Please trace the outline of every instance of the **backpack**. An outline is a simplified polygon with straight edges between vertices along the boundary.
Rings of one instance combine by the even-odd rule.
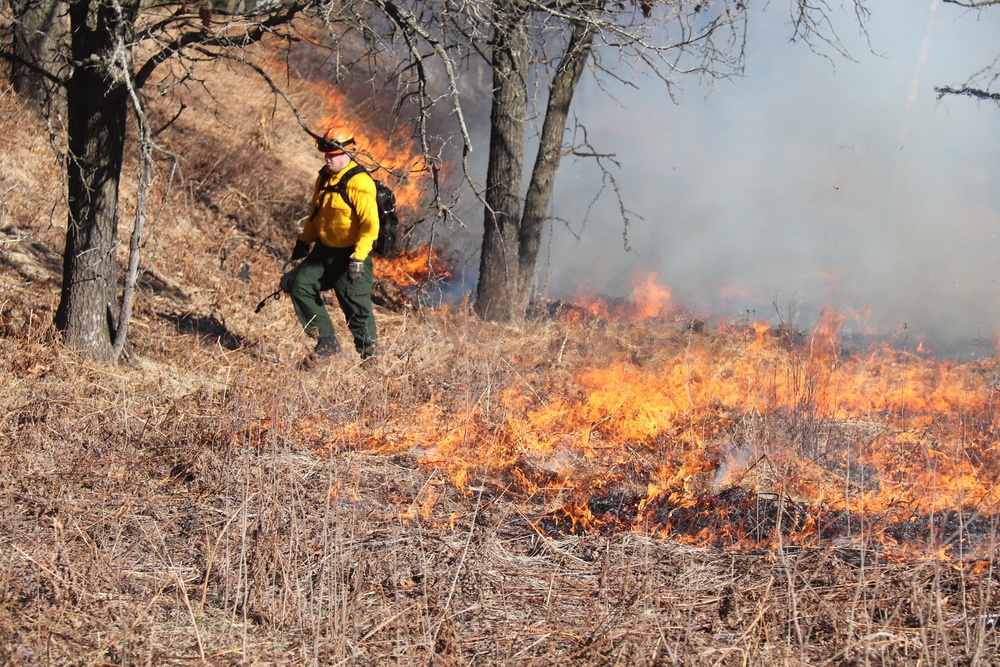
[[[376,195],[379,224],[379,232],[372,248],[372,252],[381,256],[389,256],[394,251],[398,236],[398,218],[396,214],[396,202],[393,190],[378,179],[372,178],[376,187]],[[323,191],[338,193],[356,215],[357,211],[353,203],[349,198],[347,192],[347,183],[355,175],[363,172],[371,174],[362,166],[358,165],[346,172],[335,184],[324,186]],[[321,174],[326,173],[321,170]]]

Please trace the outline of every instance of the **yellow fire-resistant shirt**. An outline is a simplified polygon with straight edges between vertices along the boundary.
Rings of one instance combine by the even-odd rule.
[[[339,194],[330,189],[329,185],[335,185],[346,172],[358,165],[352,160],[344,169],[331,177],[324,168],[318,176],[311,204],[312,213],[299,236],[299,241],[309,244],[319,241],[330,248],[343,248],[355,246],[351,258],[362,261],[367,258],[378,235],[379,227],[375,183],[368,173],[358,173],[347,181],[347,194],[354,206],[354,210]]]

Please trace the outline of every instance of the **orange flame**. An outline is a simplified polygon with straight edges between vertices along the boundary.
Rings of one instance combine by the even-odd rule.
[[[535,517],[540,528],[562,531],[638,530],[696,544],[719,544],[736,548],[820,540],[846,526],[838,538],[852,544],[877,543],[886,553],[944,558],[967,549],[947,536],[1000,513],[1000,436],[993,416],[1000,413],[1000,362],[960,365],[919,354],[905,354],[883,346],[862,354],[847,354],[839,341],[846,316],[828,309],[813,330],[799,339],[762,322],[722,329],[714,336],[688,335],[683,346],[657,351],[654,361],[637,360],[630,354],[585,357],[554,374],[530,376],[540,365],[528,353],[508,360],[518,380],[507,387],[491,387],[488,401],[460,392],[441,392],[419,407],[391,412],[380,425],[312,417],[285,428],[304,446],[324,456],[348,449],[413,453],[463,492],[490,482],[517,502],[530,500],[543,508]],[[311,91],[326,102],[318,134],[331,122],[350,119],[360,148],[404,177],[392,183],[400,208],[417,211],[423,196],[421,157],[404,134],[385,135],[364,124],[338,89],[317,82]],[[628,302],[581,294],[567,319],[589,317],[644,323],[650,332],[668,327],[673,308],[671,293],[653,274],[637,279]],[[405,286],[448,272],[434,249],[420,248],[376,265],[379,275]],[[431,517],[441,490],[431,486],[400,510],[403,518]],[[266,419],[233,436],[234,445],[251,445],[276,426]],[[964,523],[946,524],[955,515]]]
[[[765,324],[722,332],[739,344],[725,354],[695,340],[675,357],[648,369],[623,360],[578,370],[568,386],[548,388],[545,399],[516,385],[498,396],[505,418],[500,426],[490,420],[479,405],[430,403],[387,427],[392,433],[367,433],[356,424],[333,425],[331,442],[358,442],[369,448],[420,451],[424,463],[448,473],[456,487],[463,490],[473,478],[502,479],[509,492],[538,496],[551,494],[576,496],[547,519],[551,528],[568,532],[649,527],[675,538],[700,544],[725,538],[738,545],[771,544],[774,526],[756,536],[741,524],[711,525],[678,535],[675,530],[736,512],[717,505],[711,498],[727,489],[748,489],[737,500],[791,512],[784,526],[795,531],[788,539],[814,539],[820,531],[821,515],[804,513],[802,507],[815,507],[817,512],[884,516],[884,524],[871,531],[886,548],[902,549],[892,531],[914,518],[969,508],[993,512],[1000,508],[1000,454],[989,415],[998,408],[998,397],[977,368],[904,355],[882,347],[863,357],[844,357],[835,338],[844,318],[830,311],[800,348],[793,350]],[[625,512],[596,514],[587,500],[619,484],[635,484],[625,475],[610,470],[641,469],[642,485]],[[799,420],[801,429],[818,429],[819,439],[803,446],[781,440],[782,425]],[[837,425],[847,434],[841,444],[822,441],[823,431]],[[737,444],[727,435],[742,428],[750,440]]]
[[[461,491],[491,479],[514,497],[541,499],[552,510],[542,518],[556,531],[643,530],[690,542],[747,546],[817,539],[839,521],[865,525],[864,533],[848,532],[844,540],[877,540],[885,550],[906,551],[905,531],[921,525],[924,554],[949,557],[952,547],[935,539],[935,520],[950,513],[993,516],[1000,512],[1000,439],[993,416],[1000,410],[997,363],[963,365],[878,347],[863,355],[845,353],[839,340],[846,316],[827,309],[814,329],[801,339],[780,335],[768,323],[756,322],[744,328],[724,328],[714,337],[691,336],[679,351],[661,351],[655,364],[643,365],[629,358],[609,358],[539,382],[551,384],[540,391],[525,391],[522,383],[492,393],[488,411],[478,398],[465,402],[449,395],[438,397],[373,429],[361,423],[307,424],[319,434],[302,429],[298,439],[322,454],[346,448],[416,452],[424,465],[440,470]],[[637,279],[630,301],[613,302],[581,293],[568,320],[581,315],[665,327],[673,310],[671,292],[652,274]],[[394,185],[400,205],[416,210],[423,195],[417,178],[421,161],[406,140],[354,127],[361,148],[409,177]],[[433,248],[422,247],[376,265],[378,275],[408,287],[451,270]],[[316,88],[327,99],[326,120],[349,116],[344,98],[334,90]],[[431,488],[403,514],[429,517],[439,492]],[[638,489],[614,498],[610,508],[595,507],[595,498],[610,497],[614,489]]]
[[[376,279],[389,280],[404,288],[422,284],[433,278],[447,278],[452,276],[452,268],[450,263],[443,255],[440,248],[424,244],[413,248],[405,249],[396,256],[382,259],[375,263],[374,267]]]
[[[417,175],[426,174],[422,159],[408,136],[401,130],[390,136],[368,127],[351,108],[343,93],[329,85],[321,82],[315,82],[310,85],[316,95],[326,100],[323,106],[323,117],[314,131],[321,136],[331,125],[342,124],[352,131],[356,139],[358,151],[355,160],[372,170],[374,176],[386,182],[395,191],[397,208],[411,213],[419,210],[426,194],[426,186]]]
[[[645,275],[637,275],[633,282],[631,301],[610,301],[591,291],[581,289],[574,299],[574,305],[596,317],[613,320],[640,321],[665,317],[671,313],[671,303],[672,295],[669,287],[660,284],[655,273]],[[578,319],[578,313],[571,311],[564,316],[571,320]]]
[[[635,302],[638,315],[643,319],[657,318],[667,313],[671,299],[671,293],[668,287],[658,284],[656,273],[652,273],[643,278],[637,279],[632,295]]]
[[[782,543],[816,540],[838,522],[866,525],[863,534],[847,532],[842,541],[876,540],[886,552],[938,557],[955,550],[926,531],[938,518],[970,511],[987,517],[1000,510],[1000,449],[992,417],[1000,406],[1000,397],[993,387],[994,366],[966,365],[908,355],[881,346],[865,356],[845,355],[836,341],[843,317],[828,311],[800,346],[789,348],[788,341],[762,322],[746,330],[725,329],[716,338],[695,336],[671,356],[647,368],[620,358],[576,370],[570,377],[526,393],[521,381],[498,394],[488,413],[479,401],[433,400],[374,429],[358,423],[322,424],[324,452],[347,448],[417,452],[423,464],[445,473],[459,491],[491,479],[515,497],[549,498],[553,510],[540,519],[540,528],[568,532],[644,529],[694,544],[719,543],[740,547],[773,546],[783,530]],[[428,517],[436,497],[429,489],[405,514]],[[905,544],[907,531],[925,531],[914,548]],[[302,431],[301,441],[316,444],[318,436]],[[614,489],[635,489],[615,497]]]

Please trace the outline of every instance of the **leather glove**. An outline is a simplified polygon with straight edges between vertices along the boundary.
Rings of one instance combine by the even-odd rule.
[[[295,261],[306,257],[309,252],[309,244],[303,242],[299,240],[297,240],[291,256],[290,261]]]
[[[348,263],[348,269],[347,271],[349,280],[354,283],[364,275],[364,262],[362,261],[351,259]]]

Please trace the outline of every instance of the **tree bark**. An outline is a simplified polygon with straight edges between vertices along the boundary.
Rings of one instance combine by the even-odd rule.
[[[590,56],[598,18],[603,10],[599,7],[583,16],[584,20],[574,24],[573,33],[556,72],[549,85],[549,93],[537,156],[525,200],[525,206],[519,232],[519,277],[517,310],[522,318],[527,309],[536,267],[540,243],[555,180],[563,153],[563,140],[572,99],[585,66]]]
[[[11,68],[11,76],[14,89],[18,94],[32,102],[37,109],[44,114],[51,110],[62,114],[65,110],[63,92],[59,81],[65,77],[68,67],[65,49],[68,27],[66,3],[61,0],[10,0],[13,16],[11,49],[16,59]]]
[[[523,15],[519,21],[521,41],[514,41],[515,31],[497,21],[497,36],[493,56],[494,86],[489,164],[487,178],[485,227],[475,310],[485,320],[506,322],[523,318],[528,306],[541,238],[555,178],[563,152],[563,139],[572,98],[592,49],[596,21],[602,11],[599,5],[587,13],[573,26],[573,33],[550,85],[539,148],[525,200],[523,218],[519,210],[523,166],[524,120],[527,109],[526,57],[527,49]]]
[[[123,78],[131,75],[128,48],[134,29],[138,0],[122,1],[120,15],[111,3],[98,0],[71,3],[70,10],[73,60],[78,63],[69,80],[67,90],[68,155],[67,162],[69,210],[60,304],[56,316],[56,326],[64,332],[66,345],[87,352],[102,361],[112,361],[118,306],[118,271],[115,256],[118,227],[118,194],[124,147],[128,98]]]
[[[493,86],[490,150],[486,183],[484,233],[475,310],[481,318],[491,321],[508,321],[524,315],[517,313],[519,279],[518,258],[518,241],[524,153],[525,120],[527,112],[527,12],[519,0],[497,0],[494,12],[494,40],[492,56]]]

